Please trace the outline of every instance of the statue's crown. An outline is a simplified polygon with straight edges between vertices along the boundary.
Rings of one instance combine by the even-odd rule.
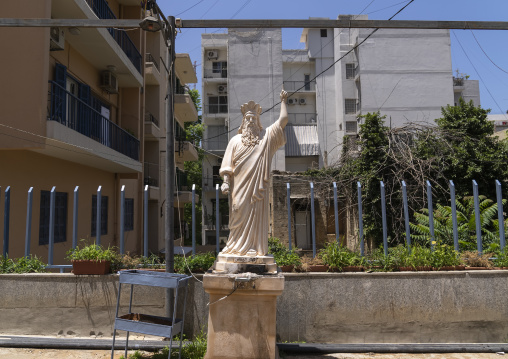
[[[260,115],[262,111],[262,110],[261,106],[253,101],[249,101],[249,102],[242,105],[241,107],[241,111],[244,116],[247,112],[251,112],[257,115]]]

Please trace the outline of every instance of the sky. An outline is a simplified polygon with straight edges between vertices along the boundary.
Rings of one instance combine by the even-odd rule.
[[[174,16],[183,20],[214,19],[307,19],[311,17],[325,17],[336,20],[338,14],[367,14],[372,20],[387,20],[412,0],[253,0],[157,0],[158,4],[165,16]],[[481,104],[483,108],[491,109],[491,114],[506,114],[508,109],[508,30],[450,30],[452,62],[453,73],[468,75],[470,79],[479,80]],[[438,20],[461,21],[508,21],[508,0],[414,0],[392,20]],[[227,29],[181,29],[176,38],[176,53],[189,53],[192,61],[196,61],[198,80],[201,73],[201,34],[205,32],[225,33]],[[282,29],[283,49],[304,49],[304,44],[299,42],[302,29]],[[200,81],[195,87],[201,91]]]

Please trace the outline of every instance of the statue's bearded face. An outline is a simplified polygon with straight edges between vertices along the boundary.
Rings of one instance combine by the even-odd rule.
[[[261,128],[259,124],[259,117],[256,115],[249,112],[245,116],[243,120],[242,127],[242,143],[247,146],[251,146],[255,145],[259,143],[259,135]]]

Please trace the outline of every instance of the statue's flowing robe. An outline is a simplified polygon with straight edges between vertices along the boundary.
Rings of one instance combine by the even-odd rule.
[[[267,241],[269,226],[268,222],[269,210],[268,186],[272,159],[276,151],[286,143],[284,132],[278,120],[265,130],[260,131],[260,140],[258,144],[253,146],[245,146],[242,142],[240,133],[233,137],[228,144],[219,173],[222,177],[226,174],[230,174],[230,194],[229,225],[230,233],[226,246],[221,253],[243,255],[252,249],[256,251],[258,255],[266,255],[268,251]]]

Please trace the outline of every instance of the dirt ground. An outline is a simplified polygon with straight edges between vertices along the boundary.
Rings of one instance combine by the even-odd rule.
[[[342,353],[338,354],[316,355],[287,355],[283,359],[330,359],[334,358],[339,359],[495,359],[503,358],[503,355],[482,353],[466,354],[462,353],[458,354],[379,354],[372,353],[364,354],[355,354]],[[0,358],[11,359],[97,359],[109,359],[112,353],[108,350],[54,350],[3,348],[0,348]],[[115,359],[119,359],[123,352],[119,350],[115,352]]]

